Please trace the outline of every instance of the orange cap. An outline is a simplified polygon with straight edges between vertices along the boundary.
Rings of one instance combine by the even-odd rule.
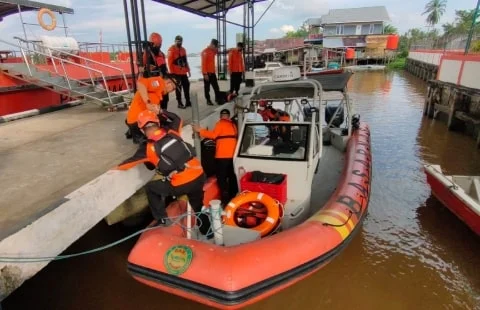
[[[138,116],[138,127],[141,129],[147,124],[150,122],[157,123],[155,124],[160,125],[160,122],[158,117],[154,112],[149,110],[144,110],[146,111],[142,111]]]
[[[155,45],[158,46],[162,44],[162,38],[160,34],[155,32],[151,33],[149,40],[151,42]]]

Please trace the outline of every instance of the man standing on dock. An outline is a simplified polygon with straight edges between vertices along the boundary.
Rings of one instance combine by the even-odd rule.
[[[231,49],[228,54],[228,70],[230,73],[230,96],[238,96],[238,92],[240,88],[245,70],[243,54],[243,50],[244,46],[242,42],[238,42],[236,48]]]
[[[161,51],[162,41],[162,36],[154,31],[149,37],[149,41],[144,48],[143,58],[143,62],[145,66],[145,71],[149,73],[149,76],[159,76],[165,78],[167,77],[168,73],[165,54]],[[162,101],[160,105],[163,110],[167,110],[168,105],[169,97],[168,93],[163,96]]]
[[[183,38],[178,34],[175,38],[175,44],[171,46],[168,50],[167,56],[168,68],[171,74],[173,74],[177,79],[180,82],[181,86],[176,89],[176,98],[178,102],[178,108],[183,109],[191,106],[190,93],[190,83],[188,78],[191,76],[189,65],[187,59],[187,53],[184,47],[182,47],[183,42]],[[187,104],[183,105],[181,95],[182,87]]]
[[[210,44],[202,51],[201,56],[201,67],[203,76],[204,86],[204,93],[207,105],[213,105],[210,98],[210,84],[214,90],[215,94],[215,100],[218,104],[219,95],[219,91],[220,92],[216,74],[215,65],[215,58],[218,52],[218,42],[216,39],[212,39]]]

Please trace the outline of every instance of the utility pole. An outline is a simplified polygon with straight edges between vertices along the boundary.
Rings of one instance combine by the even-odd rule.
[[[474,31],[477,23],[477,19],[479,15],[480,1],[480,0],[477,0],[477,5],[475,10],[473,14],[473,17],[471,29],[470,29],[466,45],[465,51],[465,55],[468,54],[470,47]]]

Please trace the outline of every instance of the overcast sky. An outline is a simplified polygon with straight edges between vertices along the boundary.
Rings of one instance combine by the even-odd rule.
[[[287,31],[298,27],[307,18],[320,16],[327,13],[329,9],[385,5],[393,24],[403,33],[410,28],[417,27],[425,29],[425,16],[421,15],[426,1],[384,0],[276,0],[273,5],[255,29],[255,39],[279,38]],[[74,9],[74,15],[66,15],[66,20],[70,35],[81,41],[98,42],[101,30],[103,34],[103,42],[108,43],[126,42],[126,36],[122,0],[43,0],[43,2],[67,6]],[[199,52],[210,40],[216,36],[216,25],[215,21],[178,10],[149,0],[145,0],[147,15],[147,30],[160,32],[164,39],[163,49],[166,50],[178,33],[184,37],[184,45],[188,52]],[[21,25],[18,14],[14,14],[4,19],[0,24],[1,39],[9,40],[15,36],[23,36]],[[440,24],[454,20],[454,9],[474,9],[477,0],[450,0],[445,14],[442,18]],[[35,39],[44,34],[52,35],[63,35],[60,29],[48,33],[37,26],[27,25],[27,34],[30,39]],[[242,32],[241,28],[234,26],[228,26],[227,33],[227,44],[231,46],[235,45],[235,32]],[[243,23],[243,8],[232,9],[228,14],[229,19],[239,23]],[[257,19],[272,0],[269,0],[255,5],[255,15]],[[28,12],[23,14],[25,22],[36,23],[36,13]]]

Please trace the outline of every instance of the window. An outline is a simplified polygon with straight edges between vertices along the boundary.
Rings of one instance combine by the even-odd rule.
[[[369,30],[369,34],[374,34],[374,24],[370,24]]]
[[[303,161],[307,161],[308,151],[308,140],[310,125],[306,124],[283,124],[280,122],[275,122],[271,124],[265,123],[246,123],[240,146],[239,157],[280,160]]]
[[[337,25],[336,28],[336,34],[339,35],[343,35],[344,33],[344,25]]]

